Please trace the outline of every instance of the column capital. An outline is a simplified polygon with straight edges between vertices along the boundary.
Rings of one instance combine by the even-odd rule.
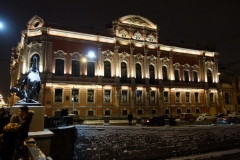
[[[114,47],[114,51],[118,51],[120,47],[121,46],[115,45]]]
[[[134,51],[134,47],[131,47],[130,45],[130,51],[133,52]]]
[[[97,45],[98,49],[101,50],[102,46],[100,43],[98,44]]]

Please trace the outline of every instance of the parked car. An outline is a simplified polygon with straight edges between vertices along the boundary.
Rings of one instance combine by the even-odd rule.
[[[169,125],[172,126],[176,126],[176,122],[175,119],[169,116],[164,116],[166,115],[162,116],[151,117],[147,119],[144,119],[143,123],[146,125],[162,126],[166,125],[165,124],[165,119],[169,119]]]
[[[222,113],[219,113],[214,115],[214,119],[216,119],[220,118],[224,116],[226,116],[226,115]]]
[[[196,120],[196,117],[189,113],[182,113],[180,117],[180,118],[181,121],[186,120],[184,121],[191,120]]]
[[[208,113],[202,113],[204,114],[200,114],[196,120],[199,121],[207,120],[211,120],[214,118]]]
[[[226,116],[221,116],[223,117],[217,118],[217,124],[231,124],[231,119],[230,118]]]
[[[78,123],[83,123],[84,121],[84,120],[75,114],[68,114],[68,116],[73,117],[73,122]]]
[[[227,115],[229,116],[227,117],[236,118],[240,119],[240,113],[234,112]]]

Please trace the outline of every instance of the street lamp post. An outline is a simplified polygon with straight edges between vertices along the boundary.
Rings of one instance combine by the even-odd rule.
[[[73,91],[72,101],[73,105],[72,106],[72,114],[74,114],[74,88],[73,86],[73,90],[72,93]]]

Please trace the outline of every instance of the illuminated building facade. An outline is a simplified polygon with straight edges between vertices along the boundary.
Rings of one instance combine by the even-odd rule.
[[[84,28],[78,28],[53,24],[45,24],[43,19],[35,15],[27,24],[27,29],[21,32],[21,40],[17,47],[13,49],[11,66],[10,70],[11,76],[11,81],[10,88],[14,86],[19,86],[31,65],[31,58],[36,54],[39,58],[39,70],[42,82],[42,86],[40,96],[40,102],[46,109],[46,115],[50,116],[59,115],[60,109],[66,109],[70,112],[74,109],[75,114],[85,117],[95,117],[100,118],[104,116],[109,116],[121,118],[126,116],[129,112],[133,113],[134,117],[147,117],[160,114],[171,114],[175,116],[185,113],[191,113],[195,115],[204,112],[217,113],[219,107],[217,85],[219,81],[218,74],[218,53],[213,51],[188,47],[182,47],[182,45],[174,45],[169,43],[159,42],[159,27],[144,17],[133,15],[128,15],[118,19],[108,26],[104,32],[96,31]],[[18,99],[15,94],[11,98],[12,106]]]

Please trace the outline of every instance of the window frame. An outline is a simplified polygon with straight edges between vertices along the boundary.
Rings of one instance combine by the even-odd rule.
[[[93,89],[89,88],[88,90],[87,88],[86,97],[86,102],[90,104],[94,104],[95,102],[95,89]],[[93,91],[93,98],[92,96],[93,100],[92,102],[88,101],[90,100],[89,97],[90,99],[89,94],[90,96],[89,91]]]

